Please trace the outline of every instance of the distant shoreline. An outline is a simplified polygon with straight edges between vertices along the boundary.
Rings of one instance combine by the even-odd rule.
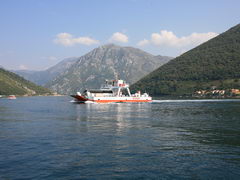
[[[223,97],[218,97],[220,96],[216,97],[212,96],[211,98],[211,96],[207,97],[207,96],[202,97],[188,96],[172,96],[168,95],[170,96],[166,95],[168,96],[153,96],[152,95],[153,99],[166,100],[176,100],[180,99],[178,100],[185,99],[197,99],[195,100],[200,99],[240,99],[240,96],[233,97],[229,96]]]
[[[50,94],[46,95],[15,95],[13,96],[20,97],[34,97],[47,96],[57,96],[55,97],[60,96],[66,96],[68,95],[54,94]],[[11,95],[0,95],[0,98],[6,98]]]

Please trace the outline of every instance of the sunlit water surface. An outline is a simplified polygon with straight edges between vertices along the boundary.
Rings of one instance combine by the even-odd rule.
[[[240,100],[157,100],[152,103],[129,103],[101,104],[77,104],[71,103],[71,97],[27,97],[14,100],[0,99],[0,179],[136,179],[140,178],[147,179],[240,179]]]

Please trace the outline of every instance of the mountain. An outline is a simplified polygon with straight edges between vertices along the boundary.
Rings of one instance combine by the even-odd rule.
[[[57,76],[63,72],[67,69],[74,63],[76,62],[78,58],[76,57],[70,57],[72,58],[67,58],[62,61],[54,66],[46,70],[42,71],[38,71],[22,70],[18,70],[12,71],[15,73],[25,78],[26,79],[39,85],[44,85],[48,82],[52,80]]]
[[[40,86],[35,85],[35,84],[28,81],[14,73],[3,69],[4,68],[0,68],[0,95],[8,95],[12,94],[17,95],[44,95],[51,94],[50,90],[47,89]]]
[[[107,79],[117,79],[115,78],[123,79],[132,84],[158,67],[169,61],[172,58],[164,56],[154,56],[139,49],[131,47],[123,47],[112,44],[108,44],[95,49],[80,58],[61,74],[52,81],[46,84],[46,86],[55,91],[62,94],[67,94],[74,93],[77,91],[81,91],[86,88],[99,88],[102,83]]]
[[[223,89],[236,88],[240,88],[240,23],[234,27],[214,38],[191,50],[172,60],[159,68],[140,80],[131,87],[135,90],[140,89],[138,90],[146,91],[153,95],[188,95],[198,90],[205,90],[213,88]]]

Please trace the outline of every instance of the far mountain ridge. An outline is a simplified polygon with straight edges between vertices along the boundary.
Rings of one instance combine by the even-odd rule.
[[[13,72],[25,78],[26,79],[39,85],[44,85],[59,75],[67,69],[74,63],[77,61],[78,57],[69,57],[71,58],[66,58],[62,60],[62,61],[51,67],[46,70],[39,71],[27,70],[14,70],[11,72]]]
[[[122,79],[126,80],[131,84],[137,81],[142,77],[146,75],[158,67],[164,64],[169,61],[172,57],[156,56],[141,50],[137,48],[129,47],[123,47],[112,44],[107,44],[94,49],[85,55],[78,58],[76,62],[73,63],[71,67],[67,69],[50,82],[45,86],[59,93],[64,94],[69,94],[77,92],[75,91],[80,91],[86,88],[99,88],[101,84],[107,79]]]

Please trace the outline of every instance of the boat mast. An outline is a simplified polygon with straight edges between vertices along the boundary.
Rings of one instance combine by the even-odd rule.
[[[129,97],[131,97],[130,89],[128,87],[126,88],[128,93]]]
[[[120,96],[121,88],[120,86],[118,89],[117,96]]]

